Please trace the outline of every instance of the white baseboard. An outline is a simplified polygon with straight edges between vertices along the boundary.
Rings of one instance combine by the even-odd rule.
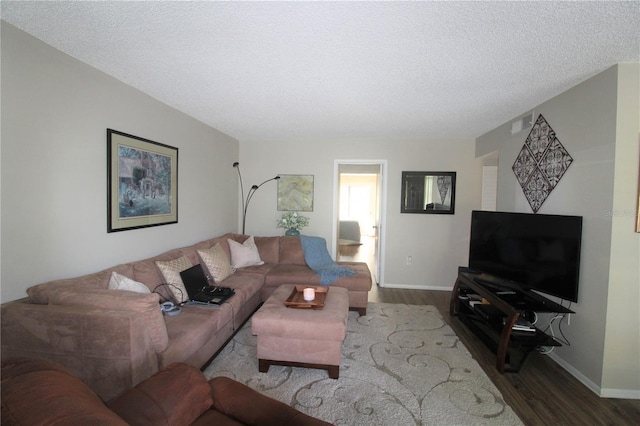
[[[554,361],[578,380],[593,392],[598,395],[600,395],[600,387],[593,382],[572,366],[563,359],[553,352],[552,352],[547,355]]]
[[[602,388],[589,379],[568,363],[553,352],[547,355],[555,362],[568,372],[593,392],[597,395],[603,398],[637,399],[640,399],[640,390],[612,389]]]
[[[604,398],[632,399],[640,400],[640,390],[634,390],[612,389],[602,388],[600,396]]]

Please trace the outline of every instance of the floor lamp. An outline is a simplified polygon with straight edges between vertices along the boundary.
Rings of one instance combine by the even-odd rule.
[[[278,175],[270,179],[265,180],[265,181],[258,185],[252,185],[247,194],[246,200],[244,197],[244,192],[242,178],[240,170],[239,162],[234,162],[233,167],[237,169],[238,174],[240,182],[241,195],[242,205],[242,211],[243,215],[242,220],[242,234],[245,234],[246,217],[249,204],[252,198],[255,193],[260,187],[266,183],[271,181],[280,179],[280,176]]]

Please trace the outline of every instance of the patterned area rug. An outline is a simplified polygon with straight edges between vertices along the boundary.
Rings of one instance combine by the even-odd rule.
[[[251,333],[250,321],[242,328],[205,371],[207,378],[222,375],[231,377],[263,393],[288,404],[310,415],[338,425],[522,425],[520,419],[504,401],[500,393],[447,324],[435,307],[370,302],[366,316],[359,318],[355,312],[349,312],[348,332],[343,347],[343,357],[338,381],[328,378],[326,370],[271,366],[268,373],[258,373],[256,354],[256,338]]]

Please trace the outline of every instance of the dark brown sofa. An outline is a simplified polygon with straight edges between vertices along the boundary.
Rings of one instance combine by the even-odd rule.
[[[52,361],[40,359],[16,358],[2,362],[1,391],[2,395],[0,420],[3,426],[25,425],[103,425],[107,426],[128,425],[302,425],[318,426],[330,424],[309,416],[283,403],[270,398],[240,383],[225,377],[217,377],[207,381],[202,373],[194,367],[181,363],[172,364],[137,385],[106,405],[100,399],[90,388],[65,368]]]
[[[85,276],[48,282],[27,289],[28,298],[1,304],[1,357],[36,357],[54,360],[68,368],[107,402],[173,362],[184,362],[197,368],[203,368],[237,330],[280,284],[318,285],[321,279],[306,265],[300,239],[295,237],[255,237],[255,243],[264,264],[241,268],[218,284],[236,289],[236,294],[218,308],[184,306],[179,316],[163,316],[158,305],[164,298],[158,293],[141,294],[130,291],[107,289],[111,274],[115,272],[144,284],[151,290],[162,289],[164,279],[155,262],[172,260],[186,256],[193,265],[200,263],[197,251],[208,249],[218,243],[231,259],[228,239],[243,243],[249,236],[230,233],[189,246],[168,251],[152,258],[115,266],[106,270]],[[348,289],[350,308],[366,314],[367,296],[372,284],[370,271],[365,263],[346,263],[358,273],[337,280],[332,285]]]

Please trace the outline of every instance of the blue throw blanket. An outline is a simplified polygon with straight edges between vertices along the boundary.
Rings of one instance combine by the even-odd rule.
[[[329,285],[340,277],[344,277],[356,274],[354,270],[337,264],[331,258],[326,247],[326,242],[324,238],[301,235],[300,238],[304,253],[306,264],[320,276],[322,285]]]

